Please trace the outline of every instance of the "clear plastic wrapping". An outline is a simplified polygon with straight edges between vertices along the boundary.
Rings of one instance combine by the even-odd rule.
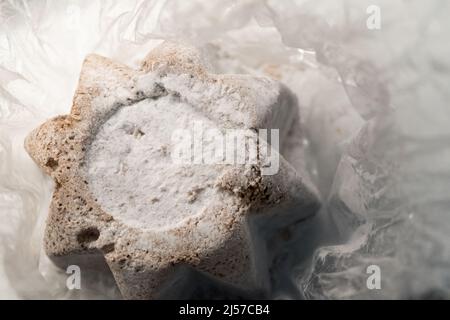
[[[100,281],[95,291],[70,292],[65,286],[66,274],[52,265],[42,252],[41,244],[45,220],[53,186],[51,181],[39,171],[23,149],[23,139],[29,131],[50,117],[69,111],[81,64],[86,54],[94,52],[133,66],[153,47],[165,39],[188,42],[202,49],[217,72],[261,74],[274,77],[286,83],[298,95],[304,129],[305,161],[322,194],[323,208],[315,219],[296,229],[289,241],[274,245],[273,297],[302,298],[372,298],[425,297],[436,293],[447,297],[450,289],[450,203],[448,192],[450,185],[450,111],[448,107],[450,68],[448,1],[423,1],[377,0],[381,13],[381,29],[371,30],[366,25],[372,1],[350,0],[246,1],[140,1],[21,1],[7,0],[0,3],[0,298],[114,298],[115,291]],[[367,265],[380,265],[383,290],[367,290]]]

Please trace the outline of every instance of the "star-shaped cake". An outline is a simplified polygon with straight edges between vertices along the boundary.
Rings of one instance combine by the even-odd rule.
[[[295,221],[314,214],[319,204],[317,193],[305,173],[298,173],[283,157],[283,146],[293,126],[298,126],[298,110],[296,98],[285,86],[271,79],[246,75],[212,74],[199,52],[190,46],[165,42],[150,52],[138,71],[97,55],[89,55],[84,61],[70,114],[53,118],[30,133],[25,142],[26,149],[35,162],[56,182],[46,227],[44,244],[47,255],[60,267],[65,268],[71,264],[90,267],[106,262],[124,298],[131,299],[156,299],[178,278],[193,272],[202,274],[240,289],[269,291],[268,263],[265,254],[265,233],[285,228]],[[177,146],[174,136],[176,132],[186,133],[180,137],[184,147],[196,147],[201,139],[203,152],[212,146],[210,139],[196,137],[192,127],[199,124],[208,132],[222,133],[237,132],[257,142],[256,158],[252,163],[210,162],[195,158],[191,163],[173,161]],[[259,129],[278,129],[279,150],[270,142],[256,136]],[[261,149],[269,150],[270,158],[277,161],[276,171],[266,174],[268,156]]]

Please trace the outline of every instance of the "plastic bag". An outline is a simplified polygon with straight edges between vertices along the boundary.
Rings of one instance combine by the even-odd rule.
[[[52,182],[39,171],[23,149],[23,139],[28,132],[49,117],[69,112],[82,61],[87,53],[95,52],[134,66],[150,49],[164,39],[182,40],[200,47],[210,59],[217,72],[262,74],[282,80],[298,95],[304,131],[299,139],[304,146],[304,153],[297,155],[298,161],[305,161],[326,202],[316,218],[300,226],[294,226],[288,240],[277,239],[272,245],[273,271],[273,297],[340,298],[374,296],[388,298],[418,296],[436,291],[448,292],[450,251],[448,214],[449,160],[450,113],[447,106],[450,70],[448,36],[450,24],[445,14],[449,10],[447,1],[376,1],[381,11],[381,29],[372,30],[367,27],[369,1],[352,0],[246,1],[92,1],[9,1],[0,2],[0,298],[116,298],[115,289],[100,281],[95,291],[69,291],[65,285],[67,276],[63,270],[56,270],[41,251],[44,224],[53,187]],[[366,267],[373,264],[380,265],[382,290],[368,291]]]

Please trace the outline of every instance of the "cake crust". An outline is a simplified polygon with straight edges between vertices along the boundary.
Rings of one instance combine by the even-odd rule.
[[[264,249],[259,245],[251,219],[269,219],[280,216],[281,226],[315,213],[319,205],[317,192],[306,176],[300,176],[280,153],[279,173],[267,177],[261,174],[261,165],[222,165],[211,187],[222,196],[223,201],[206,200],[202,209],[176,223],[156,228],[146,228],[128,224],[111,212],[107,212],[93,190],[88,171],[89,163],[89,152],[102,125],[122,108],[131,107],[146,99],[157,100],[168,95],[172,95],[186,102],[222,129],[280,129],[280,141],[284,139],[293,123],[292,119],[298,116],[295,96],[283,85],[267,78],[239,75],[218,75],[211,73],[197,51],[188,46],[165,42],[151,52],[144,60],[139,71],[97,55],[89,55],[84,61],[70,114],[53,118],[32,131],[25,140],[25,148],[39,167],[55,181],[55,188],[47,220],[44,242],[45,252],[60,267],[65,268],[74,262],[101,270],[103,260],[112,272],[123,297],[129,299],[156,299],[169,282],[186,268],[191,269],[245,290],[268,290],[267,267],[258,263]]]

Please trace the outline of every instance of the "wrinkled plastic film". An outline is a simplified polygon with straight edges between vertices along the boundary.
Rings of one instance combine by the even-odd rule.
[[[335,298],[394,297],[424,296],[435,293],[448,294],[450,251],[448,214],[449,161],[450,112],[447,106],[450,71],[448,36],[450,25],[445,14],[449,9],[446,1],[376,1],[381,10],[381,29],[371,31],[365,26],[371,1],[215,1],[10,1],[0,2],[0,294],[6,297],[49,298],[114,297],[116,291],[100,281],[96,291],[69,292],[65,286],[66,273],[54,268],[42,252],[41,247],[44,225],[53,186],[51,181],[39,171],[23,149],[23,139],[29,131],[50,117],[68,113],[83,59],[89,53],[95,52],[135,67],[150,49],[165,39],[188,42],[197,46],[204,52],[217,72],[259,74],[273,77],[287,84],[298,96],[301,110],[307,166],[324,199],[323,208],[308,230],[298,229],[290,241],[272,252],[279,262],[274,268],[273,297]],[[380,265],[384,290],[371,291],[366,288],[366,267],[372,264]]]

